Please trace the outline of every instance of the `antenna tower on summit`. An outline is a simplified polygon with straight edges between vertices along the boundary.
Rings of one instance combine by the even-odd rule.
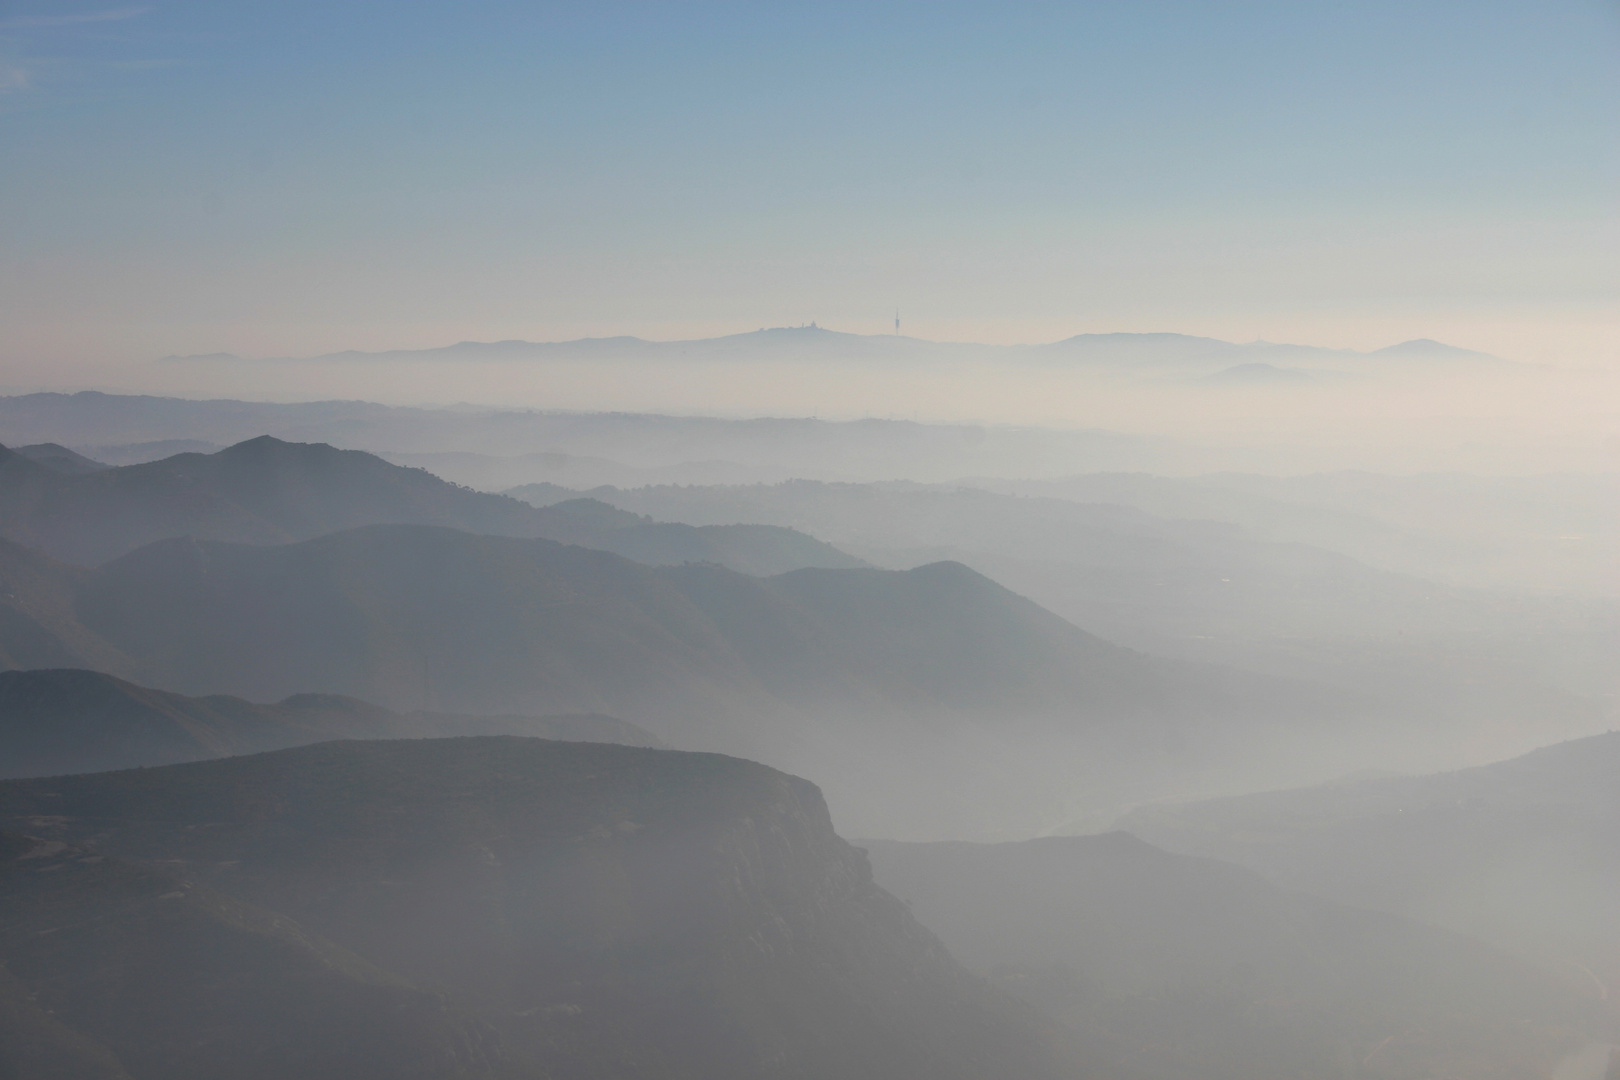
[[[898,310],[897,310],[894,322],[894,332],[897,337],[900,333],[900,320]]]

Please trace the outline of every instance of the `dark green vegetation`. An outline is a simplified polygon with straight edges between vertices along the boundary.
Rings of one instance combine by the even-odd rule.
[[[775,573],[806,566],[857,566],[860,562],[797,531],[767,526],[708,528],[659,523],[586,501],[541,511],[519,501],[450,484],[421,470],[398,467],[370,454],[318,444],[293,444],[262,436],[211,454],[185,453],[143,464],[104,469],[59,447],[32,447],[32,455],[0,449],[0,535],[68,562],[95,566],[159,539],[181,536],[259,544],[287,543],[362,525],[393,523],[442,525],[489,535],[550,538],[618,550],[641,561],[662,564],[707,560],[755,573]]]
[[[878,883],[905,901],[963,963],[1089,1034],[1091,1041],[1152,1076],[1190,1080],[1425,1080],[1442,1075],[1494,1080],[1543,1075],[1558,1059],[1604,1029],[1604,1019],[1590,986],[1569,985],[1467,938],[1414,922],[1283,891],[1244,869],[1217,861],[1168,854],[1124,833],[995,844],[866,842]]]
[[[101,673],[69,669],[0,672],[0,778],[45,776],[171,764],[284,748],[333,739],[376,739],[508,734],[565,740],[656,746],[659,740],[631,724],[605,716],[473,716],[416,712],[400,714],[354,698],[335,695],[300,694],[274,704],[258,704],[225,695],[196,698],[149,689]]]
[[[1096,1075],[1067,1058],[1034,1013],[963,970],[897,900],[873,884],[865,857],[836,836],[815,786],[750,762],[713,755],[503,737],[334,744],[162,768],[0,784],[0,827],[11,831],[0,857],[0,959],[13,981],[0,984],[0,1023],[28,1032],[34,1054],[101,1062],[102,1075],[148,1080],[237,1076],[700,1078],[1027,1078]]]
[[[84,666],[178,692],[276,700],[297,692],[344,693],[397,709],[510,714],[601,713],[631,720],[675,745],[740,753],[816,777],[835,792],[840,813],[868,830],[927,837],[1043,824],[1072,817],[1074,797],[1114,807],[1125,793],[1224,783],[1227,790],[1274,764],[1250,745],[1259,738],[1281,756],[1296,738],[1326,730],[1353,711],[1344,696],[1240,672],[1153,658],[1106,643],[960,565],[943,563],[906,571],[806,569],[764,580],[706,565],[652,568],[603,552],[546,541],[483,536],[424,526],[370,526],[296,544],[259,546],[178,539],[158,542],[91,572],[61,565],[10,544],[0,551],[0,658],[15,667]],[[985,786],[977,805],[999,808],[988,818],[938,782],[943,775]],[[1085,761],[1108,759],[1083,788]]]
[[[1461,930],[1539,960],[1616,998],[1620,973],[1620,732],[1558,744],[1500,764],[1430,776],[1388,778],[1139,810],[1121,824],[1168,849],[1223,858],[1255,868],[1285,886]]]

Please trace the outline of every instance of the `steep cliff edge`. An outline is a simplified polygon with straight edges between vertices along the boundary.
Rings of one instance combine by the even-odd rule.
[[[205,889],[275,912],[409,984],[444,988],[453,1006],[494,1026],[516,1076],[885,1078],[1085,1076],[1035,1015],[960,967],[899,901],[874,884],[865,855],[836,836],[817,788],[758,764],[717,755],[500,737],[442,740],[330,743],[253,756],[144,770],[0,783],[0,826],[154,866]]]

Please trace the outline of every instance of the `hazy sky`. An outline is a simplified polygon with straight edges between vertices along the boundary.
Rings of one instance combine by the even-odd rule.
[[[72,362],[219,350],[262,355],[626,333],[670,339],[810,321],[863,333],[887,330],[898,306],[910,334],[940,339],[1031,342],[1102,330],[1164,330],[1368,348],[1423,335],[1526,360],[1603,360],[1615,354],[1620,162],[1620,6],[1598,0],[970,4],[155,2],[113,6],[0,0],[0,350],[12,372],[71,373]]]

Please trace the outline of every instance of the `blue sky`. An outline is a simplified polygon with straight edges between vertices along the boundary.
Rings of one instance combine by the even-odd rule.
[[[1047,340],[1082,331],[1160,329],[1365,347],[1426,335],[1529,359],[1603,359],[1615,341],[1620,6],[1597,2],[943,4],[145,3],[105,5],[0,1],[0,316],[12,329],[2,357],[13,365],[221,350],[257,355],[436,344],[460,339],[629,333],[672,338],[807,321],[872,333],[899,309],[918,336],[995,341]]]

